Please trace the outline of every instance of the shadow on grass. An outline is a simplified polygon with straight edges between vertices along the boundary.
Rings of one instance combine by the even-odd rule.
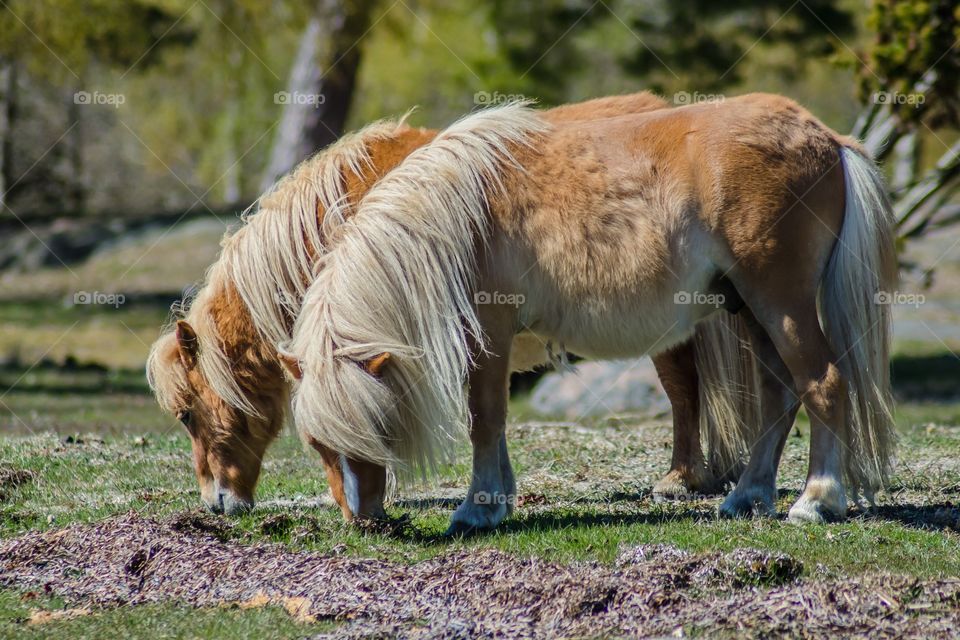
[[[891,379],[897,397],[901,399],[918,400],[934,400],[957,399],[960,386],[960,358],[951,352],[931,355],[898,355],[891,360]]]
[[[93,396],[116,393],[150,394],[143,369],[128,369],[110,370],[98,364],[78,363],[69,360],[64,364],[56,363],[44,360],[30,367],[12,366],[0,366],[0,395],[12,392],[32,394],[72,394]]]
[[[882,521],[898,523],[906,527],[928,531],[948,531],[960,533],[960,507],[950,502],[920,506],[914,505],[883,505],[870,510],[862,514],[860,518],[869,521]]]

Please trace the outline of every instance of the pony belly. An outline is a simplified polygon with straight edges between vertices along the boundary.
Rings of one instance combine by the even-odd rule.
[[[582,356],[599,359],[614,359],[659,353],[690,338],[697,323],[722,308],[724,300],[711,289],[718,268],[708,259],[698,259],[694,264],[686,263],[686,270],[678,266],[672,271],[680,277],[671,282],[649,283],[641,289],[620,289],[605,297],[594,295],[564,296],[551,286],[537,287],[538,292],[528,296],[522,312],[525,326],[541,340]]]
[[[660,352],[689,338],[693,329],[693,322],[675,318],[665,309],[654,311],[648,308],[644,312],[627,316],[620,314],[609,314],[615,317],[604,317],[581,312],[571,314],[549,339],[561,345],[568,351],[593,359],[614,359],[632,357]]]

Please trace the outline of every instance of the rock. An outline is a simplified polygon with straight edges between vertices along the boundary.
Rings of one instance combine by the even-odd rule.
[[[622,413],[639,414],[649,417],[668,415],[671,409],[669,401],[659,381],[655,368],[649,358],[619,361],[595,362],[580,362],[569,372],[552,372],[544,376],[534,389],[531,398],[531,406],[540,413],[574,419],[586,416],[602,416]]]

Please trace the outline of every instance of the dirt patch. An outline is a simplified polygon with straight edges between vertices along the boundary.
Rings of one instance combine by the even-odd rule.
[[[0,502],[5,502],[11,493],[21,487],[34,481],[36,477],[36,473],[32,471],[7,467],[0,467]]]
[[[788,634],[808,637],[947,636],[960,629],[960,580],[922,580],[879,573],[840,581],[801,577],[802,565],[788,556],[747,549],[726,553],[693,554],[668,545],[645,545],[623,550],[613,567],[589,562],[565,564],[518,558],[495,550],[456,551],[416,564],[291,551],[277,544],[246,545],[223,538],[229,526],[184,515],[158,522],[132,513],[91,525],[77,525],[0,542],[0,585],[24,589],[40,589],[65,598],[73,607],[111,606],[173,601],[196,606],[246,606],[258,602],[280,602],[301,619],[340,620],[337,635],[461,636],[496,635],[515,637],[626,635],[669,635],[682,626],[688,631],[757,636]]]

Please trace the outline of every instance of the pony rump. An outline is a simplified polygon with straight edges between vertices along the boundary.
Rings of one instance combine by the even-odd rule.
[[[513,103],[467,116],[443,131],[434,141],[415,151],[376,185],[362,201],[355,216],[340,226],[333,250],[323,258],[294,327],[290,351],[302,361],[303,377],[293,397],[294,414],[300,432],[348,455],[398,469],[402,473],[432,471],[439,460],[450,458],[452,445],[466,433],[469,421],[464,383],[471,363],[471,345],[483,345],[482,329],[472,299],[477,267],[476,249],[487,241],[491,225],[487,202],[503,193],[502,180],[506,167],[520,168],[510,148],[529,145],[549,127],[526,103]],[[360,364],[387,351],[392,357],[379,377],[368,373]]]

